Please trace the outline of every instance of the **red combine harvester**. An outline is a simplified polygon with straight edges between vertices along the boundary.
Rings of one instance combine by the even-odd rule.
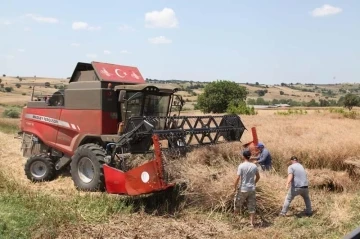
[[[245,128],[239,116],[235,115],[215,116],[179,116],[184,103],[182,97],[175,94],[179,89],[163,84],[154,85],[146,83],[136,67],[118,65],[96,62],[90,63],[78,63],[70,79],[67,89],[55,92],[48,101],[29,101],[22,111],[21,122],[22,151],[24,157],[28,157],[25,167],[25,174],[30,181],[46,181],[53,180],[59,170],[70,169],[71,176],[75,185],[78,190],[93,191],[103,191],[116,194],[138,195],[163,190],[174,185],[166,181],[162,157],[162,152],[167,151],[183,156],[193,147],[218,143],[240,141]],[[154,153],[154,158],[140,166],[129,168],[125,165],[133,154]]]

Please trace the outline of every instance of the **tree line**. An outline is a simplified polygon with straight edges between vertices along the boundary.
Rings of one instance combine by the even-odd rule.
[[[204,88],[204,93],[199,95],[197,104],[195,105],[195,109],[198,109],[205,113],[221,113],[250,114],[255,114],[254,107],[248,105],[264,105],[287,104],[291,106],[321,107],[336,106],[340,106],[348,108],[350,110],[356,106],[360,106],[360,97],[356,95],[349,93],[341,97],[337,101],[333,99],[320,99],[318,102],[313,99],[307,102],[301,102],[290,99],[275,99],[271,101],[267,101],[262,98],[252,99],[246,100],[249,93],[246,87],[242,86],[235,82],[223,80],[218,80],[207,84]]]

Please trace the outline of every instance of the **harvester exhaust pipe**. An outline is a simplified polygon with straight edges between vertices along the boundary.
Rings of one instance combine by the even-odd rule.
[[[256,127],[252,127],[251,129],[252,133],[253,141],[252,141],[254,145],[257,145],[258,143],[258,138],[256,130]]]
[[[243,147],[248,149],[253,154],[251,155],[256,155],[258,152],[257,147],[256,147],[259,141],[258,138],[257,134],[256,127],[252,127],[251,129],[252,135],[253,140],[243,145]]]

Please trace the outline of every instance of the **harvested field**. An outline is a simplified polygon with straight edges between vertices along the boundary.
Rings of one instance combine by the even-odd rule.
[[[308,170],[308,176],[311,186],[311,187],[316,188],[322,189],[330,191],[340,192],[347,191],[351,191],[358,186],[358,182],[354,181],[351,180],[348,173],[345,171],[340,171],[340,172],[327,169],[310,169],[312,170]]]
[[[348,175],[356,169],[360,150],[360,136],[357,131],[360,125],[359,120],[345,119],[326,112],[317,113],[313,111],[307,115],[281,116],[268,113],[241,117],[249,130],[244,135],[241,142],[245,143],[251,140],[250,127],[256,126],[259,138],[269,149],[272,154],[275,170],[270,173],[261,173],[261,178],[257,186],[257,228],[249,228],[246,210],[242,216],[234,218],[232,214],[233,186],[237,166],[241,161],[239,155],[241,143],[231,144],[199,149],[189,154],[187,158],[176,161],[166,160],[173,180],[177,182],[186,182],[187,187],[168,201],[165,193],[136,198],[98,193],[81,193],[75,190],[71,178],[65,174],[60,176],[55,181],[35,184],[29,182],[24,175],[23,167],[25,160],[20,153],[20,140],[14,138],[13,132],[9,134],[0,133],[0,206],[3,210],[0,214],[0,236],[9,235],[10,231],[18,238],[182,238],[340,238],[360,224],[360,199],[358,181]],[[314,210],[313,217],[302,217],[300,213],[305,207],[301,198],[294,198],[287,218],[277,218],[286,194],[285,184],[288,159],[293,154],[297,155],[308,171],[310,183],[310,195]],[[17,123],[12,119],[0,119],[0,125]]]

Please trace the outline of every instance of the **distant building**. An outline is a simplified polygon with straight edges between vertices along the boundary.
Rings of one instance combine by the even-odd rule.
[[[290,105],[288,104],[275,104],[275,106],[280,107],[290,107]]]

